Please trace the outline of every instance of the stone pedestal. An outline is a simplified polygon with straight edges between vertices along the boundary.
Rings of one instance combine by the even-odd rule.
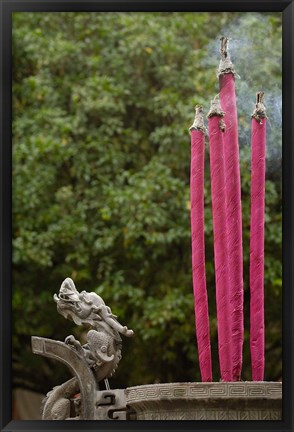
[[[155,384],[130,387],[126,389],[126,399],[127,405],[134,413],[137,420],[282,420],[282,382],[243,382],[185,383],[178,383]]]

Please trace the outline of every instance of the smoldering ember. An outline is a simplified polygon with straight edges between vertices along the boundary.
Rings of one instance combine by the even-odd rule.
[[[219,93],[212,101],[208,115],[208,130],[205,124],[203,106],[196,106],[195,119],[190,129],[191,141],[191,170],[190,174],[192,267],[196,337],[199,356],[198,360],[202,382],[182,382],[133,386],[125,389],[111,389],[109,380],[116,370],[122,357],[122,343],[124,338],[135,336],[135,332],[120,322],[100,296],[93,292],[78,291],[72,279],[66,278],[62,283],[58,294],[53,295],[59,313],[66,319],[72,320],[76,325],[88,328],[86,342],[83,346],[72,334],[63,342],[32,335],[32,349],[34,353],[57,360],[67,366],[74,375],[71,379],[49,391],[42,404],[42,419],[47,420],[277,420],[282,419],[282,382],[264,381],[265,358],[264,351],[265,340],[264,323],[264,231],[266,131],[267,119],[264,93],[257,88],[256,106],[252,115],[251,156],[250,283],[250,342],[252,381],[241,381],[242,355],[244,335],[242,209],[238,133],[238,119],[235,84],[236,73],[229,54],[227,37],[221,37],[221,57],[217,75],[219,82]],[[211,354],[209,305],[206,284],[204,218],[204,191],[205,141],[207,136],[209,141],[214,247],[215,283],[217,309],[218,349],[220,376],[213,375]]]

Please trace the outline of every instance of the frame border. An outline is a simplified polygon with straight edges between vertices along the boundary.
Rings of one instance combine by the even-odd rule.
[[[223,2],[219,0],[183,0],[167,0],[131,1],[117,0],[113,1],[89,0],[84,2],[76,0],[46,0],[16,1],[0,0],[0,26],[1,30],[0,45],[1,64],[0,73],[0,127],[2,142],[0,149],[0,308],[0,388],[0,426],[2,432],[23,431],[74,431],[97,430],[97,421],[70,422],[60,421],[20,421],[12,420],[12,391],[11,387],[12,359],[12,348],[11,327],[12,315],[11,292],[12,234],[12,154],[11,150],[12,136],[12,96],[11,92],[12,84],[12,12],[101,12],[105,11],[162,12],[283,12],[283,24],[282,33],[283,37],[282,60],[283,73],[282,92],[283,97],[282,116],[282,138],[283,142],[282,153],[282,181],[283,189],[282,198],[283,212],[282,216],[283,266],[283,315],[282,319],[283,337],[283,421],[187,421],[183,422],[173,421],[116,422],[100,421],[99,426],[100,431],[136,430],[138,427],[146,431],[173,430],[192,430],[196,428],[200,431],[234,430],[253,431],[263,430],[270,431],[291,431],[294,423],[293,384],[293,324],[294,306],[292,290],[293,284],[292,257],[294,241],[293,234],[293,189],[294,179],[292,167],[294,163],[293,153],[294,121],[293,111],[294,35],[294,7],[293,0],[227,0]]]

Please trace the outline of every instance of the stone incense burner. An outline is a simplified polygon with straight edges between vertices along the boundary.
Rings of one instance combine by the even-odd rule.
[[[68,278],[63,281],[58,295],[54,296],[58,312],[78,325],[86,325],[91,327],[87,334],[87,343],[83,345],[71,335],[66,338],[64,342],[32,336],[32,349],[34,353],[55,359],[66,365],[73,374],[73,378],[49,391],[43,402],[42,411],[42,419],[47,420],[278,420],[282,418],[282,384],[278,382],[249,382],[175,383],[144,385],[120,389],[110,389],[108,379],[115,371],[121,358],[122,336],[133,337],[133,331],[120,324],[111,310],[96,293],[78,292],[72,280]]]

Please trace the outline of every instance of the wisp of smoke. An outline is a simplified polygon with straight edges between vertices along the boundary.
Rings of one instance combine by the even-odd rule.
[[[244,13],[235,20],[220,33],[217,38],[208,44],[206,57],[202,61],[202,67],[217,69],[220,57],[220,37],[225,36],[229,38],[229,52],[237,73],[236,82],[237,103],[239,120],[239,139],[241,148],[251,143],[251,115],[255,106],[256,92],[264,91],[268,118],[267,137],[267,172],[277,168],[278,163],[281,170],[282,144],[282,76],[281,71],[282,43],[281,38],[273,38],[272,23],[269,16],[261,13]],[[218,91],[218,84],[216,79],[216,94]]]

